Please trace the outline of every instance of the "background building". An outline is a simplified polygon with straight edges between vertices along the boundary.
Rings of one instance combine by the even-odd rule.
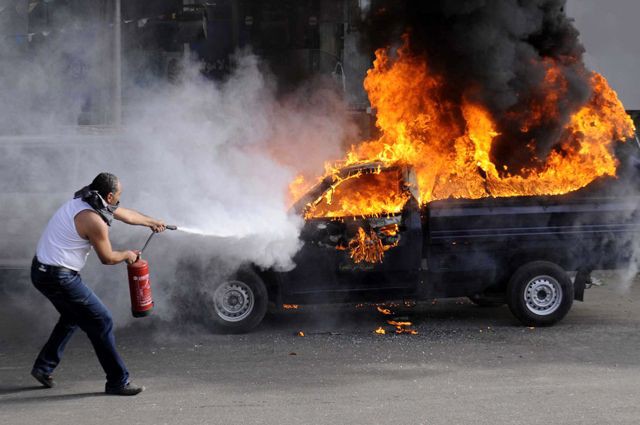
[[[29,98],[21,100],[0,122],[3,134],[11,134],[18,121],[9,115],[18,115],[21,106],[38,120],[57,125],[118,125],[122,114],[138,86],[145,87],[160,78],[172,81],[178,78],[185,59],[201,61],[205,76],[214,79],[222,79],[233,69],[233,56],[236,51],[245,49],[258,55],[283,92],[294,89],[310,79],[321,78],[332,81],[355,113],[366,111],[368,104],[361,82],[371,62],[371,55],[358,53],[358,26],[364,13],[359,0],[220,0],[216,1],[164,0],[145,1],[141,0],[1,0],[0,5],[0,60],[9,66],[0,71],[0,82],[3,87],[28,87]]]

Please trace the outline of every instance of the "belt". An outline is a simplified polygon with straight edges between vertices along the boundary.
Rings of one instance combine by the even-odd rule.
[[[74,270],[61,266],[56,266],[40,263],[36,256],[34,256],[33,260],[32,265],[35,265],[38,269],[39,271],[47,273],[48,272],[67,272],[75,274],[79,273],[78,272]]]

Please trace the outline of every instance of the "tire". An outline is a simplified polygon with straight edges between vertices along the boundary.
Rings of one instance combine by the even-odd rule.
[[[268,294],[263,280],[253,271],[240,271],[234,276],[216,285],[210,300],[211,316],[215,330],[224,333],[245,333],[256,327],[263,319],[267,310],[268,302]]]
[[[525,326],[550,326],[561,320],[569,311],[572,305],[574,296],[573,284],[569,276],[562,268],[555,264],[547,261],[534,261],[526,264],[516,270],[509,282],[507,288],[507,303],[513,315],[521,321]]]
[[[506,303],[498,297],[489,297],[482,294],[477,294],[467,298],[474,304],[480,307],[486,308],[490,308],[503,306]]]

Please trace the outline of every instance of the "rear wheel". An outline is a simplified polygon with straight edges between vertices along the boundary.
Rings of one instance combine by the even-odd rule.
[[[507,287],[507,302],[511,312],[526,326],[549,326],[561,320],[569,311],[573,302],[573,284],[567,273],[556,264],[546,261],[535,261],[522,266],[512,275]]]
[[[211,300],[212,313],[212,319],[217,330],[227,333],[242,333],[247,332],[257,326],[263,319],[267,310],[268,296],[264,283],[258,275],[251,271],[240,271],[232,278],[217,285],[213,292]]]

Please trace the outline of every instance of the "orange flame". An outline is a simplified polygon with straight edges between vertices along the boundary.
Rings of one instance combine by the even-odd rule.
[[[286,309],[298,309],[299,307],[298,305],[294,304],[283,304],[283,308]]]
[[[378,327],[374,332],[377,334],[386,334],[386,332],[384,328],[380,327]]]
[[[360,226],[357,233],[348,243],[346,247],[341,245],[336,246],[336,249],[341,250],[349,249],[351,257],[355,263],[365,262],[374,263],[381,263],[384,257],[384,252],[394,247],[399,243],[399,239],[394,239],[399,230],[397,224],[393,224],[378,228],[377,231],[373,229],[368,233]],[[384,239],[378,236],[378,231]]]
[[[417,335],[418,331],[414,329],[407,329],[408,326],[412,326],[412,322],[407,321],[403,321],[387,320],[388,324],[393,326],[397,329],[395,330],[396,334],[406,334]]]
[[[467,99],[456,105],[439,94],[444,79],[430,70],[425,59],[410,55],[405,36],[405,45],[398,49],[396,58],[390,58],[387,49],[379,49],[364,82],[372,106],[376,111],[376,123],[382,137],[352,147],[343,160],[326,166],[325,176],[333,176],[333,187],[320,202],[307,206],[306,217],[339,217],[393,214],[401,211],[408,198],[407,193],[397,189],[392,178],[381,172],[372,178],[357,174],[341,181],[336,170],[350,165],[378,162],[386,167],[398,164],[409,164],[416,170],[420,201],[424,204],[433,200],[455,198],[503,197],[525,195],[555,195],[574,191],[585,186],[601,176],[615,176],[618,163],[613,152],[614,142],[632,137],[635,129],[621,102],[604,77],[594,72],[590,77],[592,96],[584,106],[572,115],[557,143],[546,158],[538,158],[531,152],[534,167],[515,170],[497,168],[491,157],[493,142],[499,133],[488,109]],[[540,88],[543,95],[522,118],[521,131],[525,133],[542,120],[558,114],[558,101],[566,91],[568,83],[553,59],[545,58],[543,63],[547,71]],[[382,251],[374,237],[361,230],[350,244],[354,261],[382,261]],[[304,186],[299,179],[291,188],[292,196],[300,194]]]
[[[378,306],[376,307],[379,312],[385,315],[389,315],[393,314],[390,309],[385,308]]]
[[[388,320],[387,322],[388,324],[393,326],[400,327],[411,326],[412,324],[412,322],[406,321],[400,321]]]
[[[357,235],[349,241],[348,248],[350,252],[350,256],[355,263],[365,262],[372,263],[381,263],[384,256],[384,247],[381,240],[374,231],[367,233],[359,226]]]
[[[356,173],[344,178],[337,176],[338,168],[330,170],[333,176],[333,183],[330,189],[319,199],[307,207],[305,218],[324,217],[337,217],[378,215],[381,211],[386,212],[399,212],[408,199],[408,193],[399,190],[399,176],[394,173],[381,173],[379,168],[371,174]]]
[[[418,333],[418,331],[414,329],[397,328],[395,332],[397,333],[395,334],[404,334],[417,335]]]

